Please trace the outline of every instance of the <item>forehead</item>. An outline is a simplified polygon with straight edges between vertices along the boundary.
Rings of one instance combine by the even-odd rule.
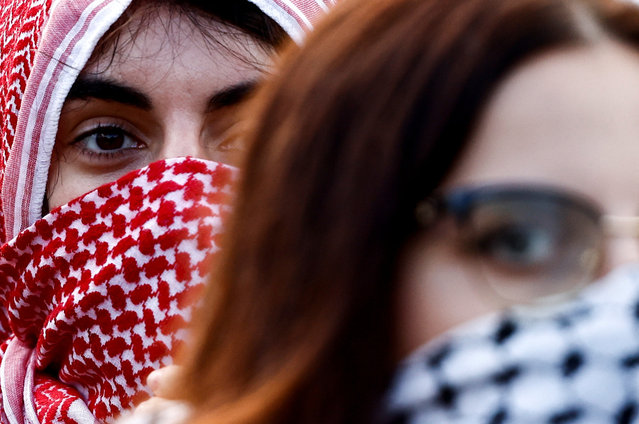
[[[598,45],[554,51],[536,58],[518,68],[502,82],[485,108],[477,130],[469,141],[469,146],[448,184],[453,185],[461,184],[512,181],[539,182],[562,186],[584,192],[601,191],[605,187],[628,187],[630,182],[639,181],[639,97],[639,56],[634,49],[609,42],[603,42]]]
[[[187,77],[192,74],[200,74],[204,72],[213,77],[222,77],[229,76],[238,71],[263,71],[268,65],[269,50],[252,37],[238,29],[220,22],[198,11],[181,9],[176,6],[151,4],[143,6],[133,11],[127,19],[114,25],[114,29],[101,41],[83,72],[100,74],[105,73],[116,76],[120,73],[142,72],[147,73],[151,70],[168,71],[172,68]]]

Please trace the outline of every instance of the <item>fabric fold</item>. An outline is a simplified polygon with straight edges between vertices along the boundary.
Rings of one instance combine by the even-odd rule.
[[[31,400],[30,394],[33,390],[33,371],[29,368],[34,366],[33,355],[33,349],[16,337],[14,337],[9,340],[0,365],[0,387],[2,391],[2,402],[6,417],[10,424],[21,424],[25,423],[34,424],[39,424],[39,422],[28,419],[25,413],[26,406],[26,402]]]
[[[227,165],[190,158],[182,158],[157,162],[91,192],[50,213],[0,248],[0,332],[7,346],[1,358],[3,406],[9,423],[29,422],[24,410],[27,391],[39,422],[87,423],[87,414],[97,420],[108,420],[147,396],[146,376],[153,370],[171,363],[173,355],[187,337],[186,327],[219,247],[222,217],[228,210],[232,181],[236,171]],[[29,385],[25,383],[31,357],[33,373]]]

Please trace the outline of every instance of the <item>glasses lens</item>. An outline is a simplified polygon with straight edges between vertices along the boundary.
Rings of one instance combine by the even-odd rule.
[[[480,198],[472,205],[462,230],[467,246],[472,248],[474,258],[487,280],[503,298],[523,302],[573,291],[591,278],[599,264],[599,257],[602,238],[598,213],[584,204],[555,194],[528,192],[514,192]]]

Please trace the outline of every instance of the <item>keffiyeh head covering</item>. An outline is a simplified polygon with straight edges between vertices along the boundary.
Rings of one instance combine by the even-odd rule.
[[[0,180],[2,187],[0,194],[0,351],[0,423],[89,423],[110,419],[148,394],[143,384],[149,372],[171,362],[171,355],[185,339],[185,328],[215,252],[235,170],[223,164],[187,158],[160,161],[88,193],[43,217],[42,206],[60,112],[68,92],[101,37],[126,9],[131,0],[0,0]],[[332,0],[250,0],[285,29],[298,42],[317,17],[323,15]]]

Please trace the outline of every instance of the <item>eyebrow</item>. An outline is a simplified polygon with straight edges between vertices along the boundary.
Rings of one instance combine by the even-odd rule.
[[[210,112],[227,107],[236,105],[247,98],[255,89],[257,82],[255,81],[247,81],[229,87],[216,93],[210,98],[206,111]]]
[[[66,100],[82,100],[92,98],[108,101],[112,101],[136,107],[145,110],[150,110],[153,106],[151,100],[148,96],[136,89],[114,81],[106,79],[94,78],[88,78],[80,76],[75,82],[68,93]],[[209,100],[207,105],[206,112],[210,112],[227,107],[236,105],[248,97],[255,89],[257,81],[247,81],[229,87],[214,94]]]
[[[112,101],[136,107],[145,110],[150,110],[152,107],[151,99],[143,93],[136,89],[108,79],[88,78],[80,76],[75,82],[71,88],[67,96],[67,100],[82,100],[92,98],[108,101]]]

